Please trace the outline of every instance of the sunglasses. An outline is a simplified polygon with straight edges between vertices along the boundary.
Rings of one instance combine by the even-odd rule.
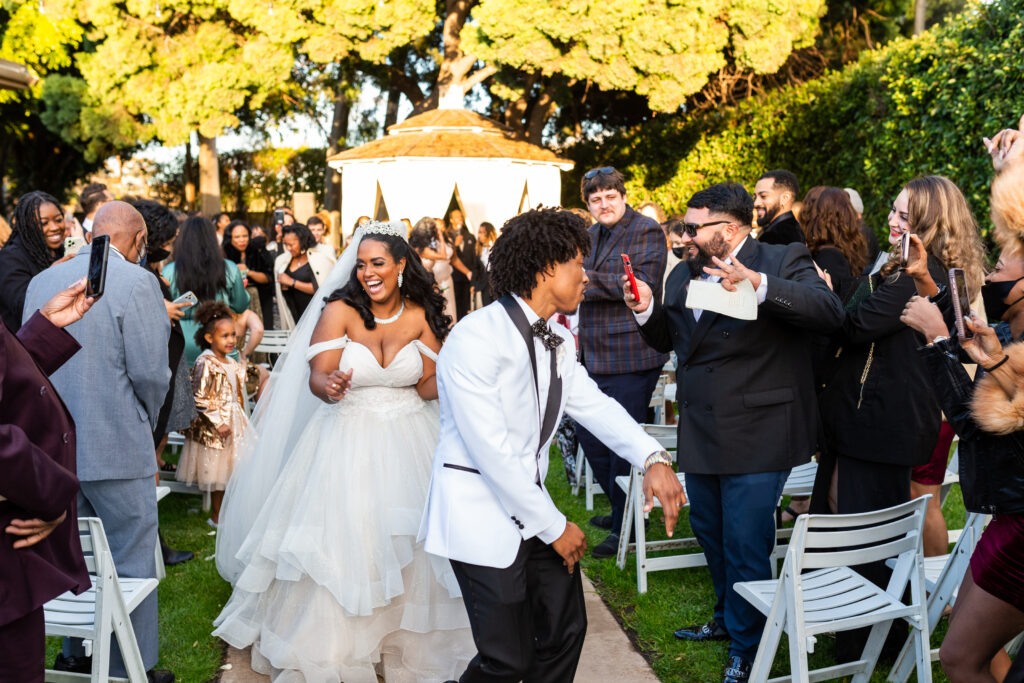
[[[696,237],[697,231],[702,228],[715,225],[731,223],[729,222],[731,221],[720,220],[701,224],[693,223],[683,223],[682,227],[683,227],[685,233],[692,238]]]
[[[609,175],[614,173],[615,171],[614,167],[604,167],[593,169],[589,171],[585,174],[584,178],[588,180],[593,178],[599,175]]]

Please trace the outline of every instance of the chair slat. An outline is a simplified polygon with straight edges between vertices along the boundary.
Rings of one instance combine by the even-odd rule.
[[[836,530],[820,531],[814,528],[809,529],[804,544],[804,548],[837,548],[872,544],[906,535],[916,529],[917,521],[911,515],[902,519],[896,520],[866,528],[841,531]]]
[[[905,537],[888,543],[864,548],[826,552],[805,553],[801,560],[801,569],[810,569],[843,566],[853,566],[872,562],[881,561],[915,548],[921,541],[916,537]]]

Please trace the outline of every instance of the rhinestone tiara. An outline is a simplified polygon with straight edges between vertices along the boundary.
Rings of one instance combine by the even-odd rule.
[[[386,235],[402,238],[403,240],[407,240],[406,229],[404,223],[394,222],[383,222],[372,220],[360,227],[363,235],[375,234]]]

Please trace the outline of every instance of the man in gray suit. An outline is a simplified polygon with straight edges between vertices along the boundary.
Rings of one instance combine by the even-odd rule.
[[[94,304],[90,315],[65,328],[84,348],[50,377],[77,424],[77,474],[82,483],[78,501],[79,517],[101,517],[119,576],[145,578],[156,577],[157,512],[154,485],[156,466],[152,448],[152,432],[167,391],[170,377],[167,354],[170,325],[159,286],[153,274],[139,266],[144,257],[147,233],[142,215],[126,203],[114,201],[104,205],[94,217],[93,236],[110,235],[110,247],[104,294]],[[87,274],[92,246],[83,247],[73,259],[37,274],[27,290],[25,310],[33,312],[56,293]],[[157,600],[154,592],[132,614],[133,626],[149,680],[163,683],[175,680],[170,672],[152,670],[158,659]],[[80,641],[69,641],[58,658],[57,669],[89,671]],[[118,647],[112,647],[111,676],[127,676]]]

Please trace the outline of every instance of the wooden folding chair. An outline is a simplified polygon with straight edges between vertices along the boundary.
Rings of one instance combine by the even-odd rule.
[[[912,626],[918,683],[930,683],[929,631],[921,534],[929,495],[885,510],[846,515],[802,515],[797,520],[779,581],[736,582],[735,591],[768,617],[749,679],[762,683],[767,679],[783,632],[788,637],[791,675],[772,679],[771,683],[794,681],[805,683],[853,675],[852,683],[868,683],[892,621],[902,618]],[[819,634],[868,627],[872,627],[861,659],[809,672],[807,657]],[[850,567],[893,557],[898,559],[885,591],[853,571]],[[910,602],[901,601],[909,583]]]
[[[78,522],[81,542],[92,584],[89,590],[77,596],[67,592],[44,604],[45,635],[81,638],[91,642],[92,658],[91,674],[47,670],[45,680],[57,683],[76,681],[146,683],[147,677],[130,618],[131,613],[158,585],[157,579],[118,578],[101,520],[97,518],[80,518]],[[111,635],[116,635],[129,678],[109,678]]]

